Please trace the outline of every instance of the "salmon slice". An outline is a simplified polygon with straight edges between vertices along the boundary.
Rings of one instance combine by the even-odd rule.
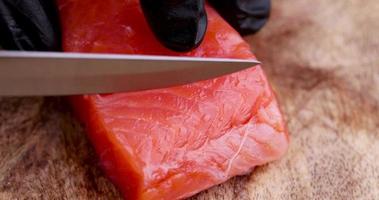
[[[287,131],[275,97],[260,66],[256,66],[240,72],[214,79],[176,87],[137,92],[102,95],[92,95],[76,96],[71,98],[75,111],[86,126],[88,135],[95,148],[101,162],[102,167],[107,175],[118,188],[126,199],[165,199],[170,200],[188,197],[212,186],[221,183],[234,176],[249,173],[254,167],[277,159],[285,153],[289,142]],[[63,33],[63,46],[65,51],[171,55],[209,57],[254,58],[247,43],[211,8],[207,7],[209,26],[204,42],[196,49],[187,53],[177,53],[164,48],[154,37],[148,27],[137,0],[59,0],[60,11]]]

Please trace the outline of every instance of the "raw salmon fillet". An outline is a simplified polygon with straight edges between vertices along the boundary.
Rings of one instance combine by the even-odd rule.
[[[165,199],[170,200],[188,197],[237,175],[249,173],[254,167],[277,159],[285,153],[289,142],[284,122],[274,95],[260,65],[244,71],[214,79],[176,87],[137,92],[102,95],[85,95],[71,98],[76,112],[81,120],[86,124],[88,135],[96,150],[105,173],[119,189],[126,199]],[[164,48],[154,37],[147,25],[137,0],[59,0],[63,34],[64,51],[170,55],[241,58],[254,58],[248,45],[212,8],[207,7],[209,26],[205,39],[201,46],[189,53],[177,53]]]

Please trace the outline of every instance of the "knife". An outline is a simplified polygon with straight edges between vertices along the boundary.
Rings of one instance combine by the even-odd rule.
[[[167,87],[185,84],[213,78],[242,70],[259,64],[258,60],[252,59],[203,58],[191,57],[159,56],[142,55],[75,53],[35,52],[15,51],[0,51],[0,96],[43,96],[66,95],[108,93],[134,91]]]

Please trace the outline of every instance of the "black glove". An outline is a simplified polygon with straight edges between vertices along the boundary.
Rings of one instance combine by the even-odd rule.
[[[0,46],[6,49],[21,50],[60,51],[61,46],[58,15],[56,6],[53,0],[0,0]],[[204,4],[204,0],[140,0],[142,8],[149,24],[156,36],[162,44],[171,49],[177,51],[188,51],[196,47],[200,44],[204,37],[207,25],[207,18]],[[266,22],[269,16],[270,10],[270,0],[208,0],[234,28],[244,35],[257,32]]]
[[[156,36],[161,42],[165,46],[176,51],[188,51],[199,45],[203,39],[207,26],[207,19],[204,0],[140,0],[141,5],[148,22]]]
[[[207,18],[204,4],[204,0],[140,0],[145,15],[153,31],[158,39],[168,48],[178,51],[188,51],[198,46],[204,37],[207,25]],[[209,0],[213,7],[239,32],[244,35],[254,33],[261,29],[268,19],[270,12],[270,0]]]
[[[0,46],[5,49],[14,50],[23,50],[46,51],[59,51],[61,48],[61,38],[59,28],[59,21],[57,11],[57,7],[54,0],[0,0]]]
[[[244,35],[253,34],[259,31],[266,23],[269,17],[271,8],[271,0],[208,0],[212,5],[224,18],[227,21],[241,34]]]

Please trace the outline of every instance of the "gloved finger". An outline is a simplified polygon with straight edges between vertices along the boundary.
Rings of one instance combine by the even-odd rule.
[[[166,47],[176,51],[188,51],[198,46],[203,41],[207,26],[207,17],[205,9],[205,4],[204,0],[140,0],[144,14],[152,30],[160,42]]]
[[[209,0],[213,7],[227,20],[240,34],[244,35],[256,33],[258,31],[265,25],[268,20],[270,15],[271,5],[271,0]]]
[[[54,0],[0,0],[0,44],[4,49],[17,50],[53,51],[60,50],[60,40],[59,23],[56,6]]]

